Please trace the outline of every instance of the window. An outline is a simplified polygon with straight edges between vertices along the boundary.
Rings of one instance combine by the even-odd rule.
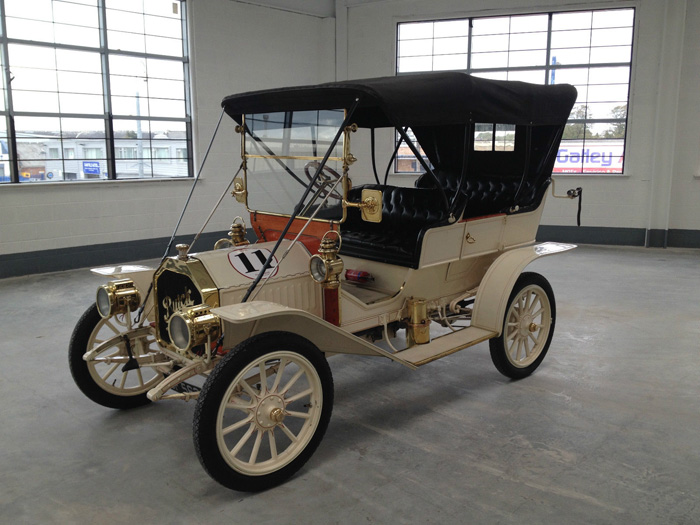
[[[4,33],[0,35],[2,69],[0,108],[0,142],[5,150],[0,161],[4,168],[0,182],[15,182],[168,177],[190,176],[191,155],[186,43],[185,0],[0,0]],[[151,151],[168,159],[171,146],[181,150],[182,162],[178,166],[161,170],[151,163]]]
[[[585,11],[557,12],[538,14],[399,23],[397,37],[397,73],[449,70],[461,70],[480,77],[503,80],[515,80],[543,84],[570,83],[578,89],[578,97],[565,129],[553,172],[586,174],[605,173],[619,174],[623,173],[635,9],[631,8]],[[475,149],[506,150],[511,147],[507,131],[489,130],[492,124],[478,125],[475,131]],[[403,167],[397,163],[396,172],[403,171]]]
[[[406,141],[402,141],[399,133],[397,131],[396,136],[396,140],[399,145],[394,165],[395,167],[395,172],[406,173],[418,173],[424,171],[420,162],[409,146]],[[424,162],[430,166],[430,162],[422,148],[417,141],[411,128],[406,129],[406,135],[418,149]]]
[[[474,130],[474,150],[479,151],[503,151],[510,152],[515,151],[515,125],[508,124],[476,123]]]
[[[153,150],[153,158],[156,159],[169,159],[170,157],[170,149],[166,147],[155,147]]]
[[[138,148],[134,147],[116,147],[115,150],[115,157],[118,159],[128,159],[143,158],[143,155],[138,156]]]
[[[105,157],[104,149],[100,148],[87,148],[87,147],[83,149],[83,158],[88,159],[101,159]]]

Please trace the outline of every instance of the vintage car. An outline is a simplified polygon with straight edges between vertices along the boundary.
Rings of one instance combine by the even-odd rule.
[[[158,267],[120,266],[92,270],[113,279],[97,289],[96,299],[78,322],[70,341],[69,358],[73,378],[86,397],[104,406],[123,409],[167,399],[197,400],[193,427],[194,447],[204,469],[218,482],[234,490],[257,491],[279,484],[294,474],[317,449],[329,422],[335,395],[327,357],[337,353],[383,357],[412,369],[487,340],[496,369],[511,379],[525,378],[541,364],[552,339],[556,316],[552,287],[542,275],[522,271],[535,259],[575,248],[561,243],[534,243],[560,140],[577,94],[570,85],[543,86],[478,78],[455,72],[368,79],[244,93],[224,98],[221,109],[234,120],[242,151],[242,165],[219,201],[227,195],[246,205],[248,223],[236,216],[228,235],[210,250],[193,253],[192,245],[178,244],[175,256],[165,255]],[[397,158],[405,163],[407,151],[422,169],[404,186],[386,184]],[[377,139],[388,145],[384,178],[377,173]],[[252,244],[245,236],[252,230],[258,240]]]

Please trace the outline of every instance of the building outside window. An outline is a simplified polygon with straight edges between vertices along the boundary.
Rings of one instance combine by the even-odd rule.
[[[600,174],[623,174],[635,9],[631,8],[617,9],[578,11],[399,23],[397,34],[397,73],[455,70],[465,71],[475,76],[501,80],[516,80],[541,84],[570,83],[578,89],[578,97],[566,126],[554,169],[554,173]],[[475,130],[475,147],[498,147],[498,130]],[[413,157],[408,147],[401,146],[395,168],[397,172],[411,172],[403,158]],[[501,134],[503,147],[507,147],[507,131]],[[421,166],[415,163],[416,172]]]
[[[101,159],[105,157],[104,149],[100,148],[83,148],[83,157],[86,159]]]
[[[166,147],[155,147],[153,150],[153,158],[156,159],[160,159],[162,160],[167,159],[169,160],[171,156],[170,153],[170,148]]]
[[[0,143],[3,152],[0,161],[4,171],[0,182],[15,182],[172,177],[191,176],[191,130],[188,103],[188,67],[185,0],[0,0],[1,26],[0,42],[2,67],[0,114]],[[173,168],[168,154],[158,153],[157,163],[151,159],[151,152],[170,151],[170,147],[182,149],[183,161]]]
[[[138,147],[126,147],[123,146],[115,148],[115,157],[118,159],[132,159],[139,158],[138,151]],[[141,154],[141,159],[143,156]]]

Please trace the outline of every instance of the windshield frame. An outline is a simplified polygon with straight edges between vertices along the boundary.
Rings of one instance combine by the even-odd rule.
[[[306,183],[300,179],[284,165],[282,161],[287,160],[316,161],[319,165],[314,172],[314,174],[325,167],[324,159],[342,163],[342,170],[340,174],[340,188],[335,189],[343,196],[339,203],[342,211],[340,218],[330,219],[311,217],[312,213],[297,216],[296,218],[331,224],[340,224],[346,221],[347,215],[347,209],[344,204],[350,189],[349,166],[355,160],[350,151],[350,134],[358,129],[354,124],[346,126],[342,134],[342,156],[334,156],[328,155],[334,145],[318,155],[277,155],[265,146],[265,143],[257,139],[246,123],[247,114],[242,114],[241,123],[235,130],[241,134],[241,151],[244,186],[246,190],[244,194],[244,203],[248,212],[252,214],[261,214],[288,218],[292,216],[292,211],[284,213],[249,207],[249,178],[248,159],[267,159],[283,165],[284,169],[308,188],[312,181]],[[247,152],[247,139],[257,142],[270,151],[269,155]],[[314,202],[324,199],[323,186],[309,194],[312,196],[305,209],[310,208]],[[348,119],[348,108],[336,108],[343,111],[343,119],[340,125]],[[335,185],[334,180],[329,186]],[[309,111],[321,111],[319,110],[305,110]]]

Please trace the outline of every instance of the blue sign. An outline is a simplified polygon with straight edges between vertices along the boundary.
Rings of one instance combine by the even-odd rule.
[[[100,163],[96,161],[83,161],[83,173],[87,175],[100,175]]]

